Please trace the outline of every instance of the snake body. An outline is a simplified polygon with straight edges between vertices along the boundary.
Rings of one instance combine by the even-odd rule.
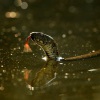
[[[29,37],[28,37],[26,41],[29,41],[30,37],[31,38],[33,42],[41,47],[45,53],[47,57],[47,58],[56,60],[61,61],[67,61],[65,60],[69,61],[83,59],[93,57],[99,55],[100,55],[100,50],[86,54],[85,54],[78,56],[66,58],[59,57],[58,48],[57,44],[54,39],[50,36],[41,32],[31,32]]]

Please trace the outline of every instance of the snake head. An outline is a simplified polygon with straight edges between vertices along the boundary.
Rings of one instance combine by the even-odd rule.
[[[29,37],[26,39],[29,40],[31,38],[33,42],[42,48],[45,53],[47,57],[47,58],[52,59],[56,59],[58,56],[59,55],[58,52],[57,44],[56,43],[52,37],[48,35],[43,33],[44,32],[31,32]]]

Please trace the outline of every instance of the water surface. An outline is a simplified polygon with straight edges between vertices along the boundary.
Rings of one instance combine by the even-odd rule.
[[[30,40],[30,46],[34,52],[27,53],[23,52],[24,43],[26,38],[30,32],[35,31],[41,31],[53,37],[56,41],[58,45],[60,56],[65,57],[69,57],[84,54],[93,51],[100,50],[100,21],[99,12],[100,14],[99,8],[100,8],[99,4],[99,0],[83,0],[75,2],[66,1],[58,2],[52,0],[48,2],[40,0],[35,1],[29,0],[28,4],[28,8],[25,9],[24,8],[14,4],[12,0],[9,2],[0,1],[2,4],[0,11],[1,16],[0,19],[0,77],[0,99],[5,100],[41,100],[41,98],[44,100],[99,100],[100,98],[100,56],[84,60],[74,61],[60,62],[56,62],[51,60],[47,62],[42,59],[45,55],[41,48],[37,46]],[[13,15],[9,16],[9,13]],[[16,14],[15,18],[13,14]]]

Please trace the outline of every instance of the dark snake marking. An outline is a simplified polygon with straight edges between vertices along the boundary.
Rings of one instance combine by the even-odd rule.
[[[33,41],[34,42],[42,48],[46,54],[48,58],[56,59],[59,55],[58,52],[57,44],[56,43],[52,37],[48,35],[44,34],[41,32],[33,32],[31,33],[30,34],[31,38]]]
[[[31,35],[26,39],[29,40],[31,38],[33,41],[35,43],[41,47],[45,53],[47,57],[47,58],[56,60],[61,61],[67,61],[65,60],[70,61],[75,60],[84,59],[92,57],[99,55],[100,55],[100,50],[86,54],[85,54],[78,56],[77,56],[66,58],[59,57],[58,49],[57,44],[54,39],[50,36],[41,32],[33,32],[29,34]]]

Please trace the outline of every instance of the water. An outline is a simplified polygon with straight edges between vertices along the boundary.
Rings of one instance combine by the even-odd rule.
[[[26,38],[30,32],[35,31],[41,31],[53,37],[56,41],[58,45],[60,56],[65,57],[69,57],[83,54],[100,49],[100,23],[99,12],[100,14],[99,7],[99,0],[82,0],[75,3],[74,0],[70,1],[66,1],[58,2],[52,0],[48,2],[39,0],[35,1],[36,0],[29,0],[29,2],[25,3],[21,6],[18,0],[14,3],[10,0],[10,2],[0,1],[2,4],[0,11],[1,16],[0,19],[0,77],[0,100],[30,100],[32,99],[37,100],[41,100],[41,98],[44,100],[99,100],[100,98],[100,56],[84,60],[74,61],[60,62],[56,62],[51,60],[47,62],[42,59],[45,55],[43,51],[30,40],[30,46],[34,52],[27,53],[23,52],[24,44]]]

